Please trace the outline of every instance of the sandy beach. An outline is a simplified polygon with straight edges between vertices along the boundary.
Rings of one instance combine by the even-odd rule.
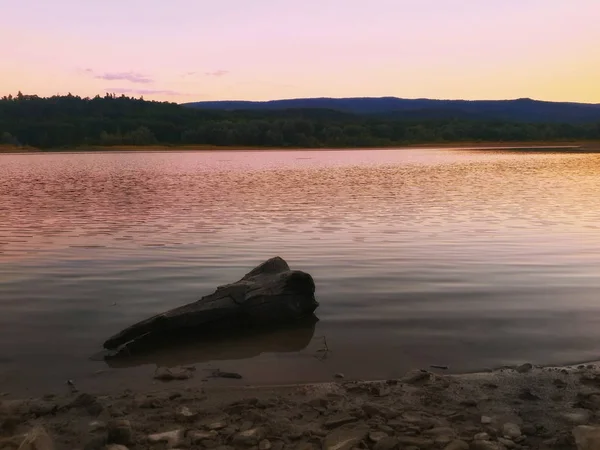
[[[329,383],[271,387],[212,387],[209,379],[202,388],[188,387],[188,381],[198,375],[191,367],[167,370],[157,373],[162,382],[152,392],[128,390],[105,396],[79,391],[72,385],[70,394],[28,399],[10,399],[5,396],[0,404],[1,449],[110,449],[115,450],[132,449],[201,448],[227,450],[239,448],[267,450],[298,449],[348,450],[358,448],[378,450],[409,449],[482,450],[599,448],[585,445],[585,438],[598,445],[598,431],[589,425],[598,421],[600,408],[600,370],[594,364],[565,367],[540,368],[525,364],[519,367],[474,374],[446,375],[439,369],[411,371],[401,379],[367,382],[338,379]]]

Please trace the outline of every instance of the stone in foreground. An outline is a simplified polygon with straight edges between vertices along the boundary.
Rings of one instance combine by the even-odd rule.
[[[357,446],[367,435],[369,430],[364,425],[356,428],[339,428],[327,435],[323,442],[322,450],[349,450]]]
[[[36,426],[26,435],[18,450],[53,450],[54,446],[52,440],[45,430],[42,426]]]
[[[128,343],[141,338],[189,330],[209,332],[231,330],[237,327],[278,325],[312,315],[318,304],[314,297],[315,285],[311,276],[305,272],[292,270],[282,258],[275,257],[258,266],[235,283],[218,287],[215,292],[193,303],[157,315],[129,327],[107,340],[104,344],[105,349],[116,349]]]
[[[581,425],[574,428],[573,434],[578,450],[596,450],[600,449],[600,426],[591,426]]]

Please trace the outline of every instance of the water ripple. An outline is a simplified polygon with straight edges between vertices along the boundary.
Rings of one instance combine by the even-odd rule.
[[[66,380],[70,372],[90,370],[88,356],[96,352],[105,337],[136,320],[195,299],[220,285],[238,278],[258,262],[276,254],[314,275],[320,306],[316,335],[327,335],[329,346],[336,349],[332,370],[363,376],[385,377],[426,360],[434,363],[447,362],[462,370],[529,360],[540,363],[584,359],[595,351],[599,329],[600,197],[598,190],[600,155],[588,154],[429,150],[240,152],[0,155],[0,353],[11,361],[10,370],[29,367],[33,384],[51,373]]]

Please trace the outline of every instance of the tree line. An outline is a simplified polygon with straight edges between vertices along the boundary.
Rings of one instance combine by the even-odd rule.
[[[281,111],[226,111],[194,109],[173,103],[152,101],[108,94],[102,97],[86,98],[70,95],[44,98],[20,93],[15,96],[6,96],[0,99],[0,144],[29,146],[44,149],[91,146],[152,145],[190,145],[316,148],[390,146],[422,143],[548,141],[600,140],[600,123],[574,124],[527,123],[452,117],[436,117],[434,113],[409,114],[401,117],[390,115],[361,115],[323,109],[293,109]]]

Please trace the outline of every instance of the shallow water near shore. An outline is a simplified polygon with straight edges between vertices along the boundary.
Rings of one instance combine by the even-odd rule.
[[[355,151],[109,153],[0,155],[0,383],[2,391],[40,393],[63,389],[67,378],[95,390],[150,385],[156,365],[196,364],[198,381],[213,368],[242,373],[242,383],[287,383],[329,380],[340,371],[348,378],[396,378],[411,368],[442,364],[460,372],[517,363],[557,364],[597,359],[600,332],[600,154],[553,151],[390,149]],[[312,273],[317,286],[319,322],[211,342],[187,342],[108,363],[95,357],[107,337],[138,320],[207,295],[221,284],[237,280],[257,264],[279,254],[294,268]]]

